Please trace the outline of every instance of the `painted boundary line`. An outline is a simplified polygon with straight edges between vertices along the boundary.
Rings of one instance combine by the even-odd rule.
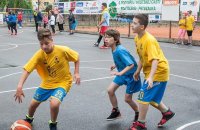
[[[108,77],[104,77],[91,79],[86,80],[82,80],[81,83],[93,81],[100,80],[113,78],[115,76],[112,76]],[[17,91],[16,90],[15,88],[15,90],[1,91],[0,94],[8,93],[13,92]],[[29,90],[39,88],[37,87],[32,87],[28,88],[24,88],[23,90]],[[74,81],[73,84],[75,83]]]
[[[200,123],[200,120],[196,121],[195,121],[184,125],[176,129],[177,130],[182,130],[188,127],[188,126],[192,126],[192,125]]]

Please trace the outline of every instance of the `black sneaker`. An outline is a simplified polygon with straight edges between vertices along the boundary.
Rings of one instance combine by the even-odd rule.
[[[190,43],[186,43],[187,44],[184,44],[188,46],[193,44]]]
[[[29,117],[31,116],[26,115],[26,118],[23,120],[25,121],[31,124],[32,124],[33,120],[34,122],[34,117]]]
[[[50,130],[57,130],[57,122],[52,122],[50,119],[49,124],[49,126]]]
[[[110,121],[117,119],[121,117],[120,111],[118,109],[114,108],[113,108],[110,116],[105,120]]]

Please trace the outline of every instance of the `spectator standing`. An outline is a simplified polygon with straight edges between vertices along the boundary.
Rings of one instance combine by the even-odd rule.
[[[192,35],[195,25],[195,20],[193,15],[192,17],[192,12],[190,9],[188,12],[188,15],[186,19],[186,27],[188,38],[188,43],[185,44],[187,45],[191,45],[192,43]]]
[[[54,15],[54,12],[52,11],[51,10],[49,23],[50,24],[52,31],[52,35],[55,35],[55,25],[56,19]]]
[[[68,20],[69,24],[69,28],[70,32],[69,35],[70,35],[74,34],[74,30],[73,26],[75,25],[73,25],[75,22],[75,17],[72,11],[72,9],[70,9],[69,12]]]
[[[60,12],[60,10],[57,16],[56,21],[58,23],[58,27],[60,32],[64,31],[63,24],[64,24],[64,20],[63,16]]]
[[[36,31],[37,32],[38,32],[38,28],[37,17],[37,12],[38,14],[37,10],[38,9],[34,10],[33,15],[35,23]]]
[[[48,18],[47,14],[44,14],[43,17],[43,27],[46,28],[48,23]]]
[[[178,38],[177,44],[184,44],[185,35],[186,31],[186,15],[185,14],[181,14],[181,17],[179,21],[179,25]]]
[[[42,21],[43,19],[41,11],[38,10],[36,19],[38,27],[37,30],[37,32],[39,28],[40,30],[42,27]]]
[[[18,22],[19,28],[22,28],[23,15],[22,12],[18,12],[17,18]]]

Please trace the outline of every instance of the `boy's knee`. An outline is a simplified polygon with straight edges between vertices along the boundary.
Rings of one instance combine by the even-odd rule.
[[[114,91],[115,90],[111,89],[108,88],[107,90],[108,94],[112,96],[113,94],[114,96]]]
[[[125,102],[127,103],[131,103],[132,102],[132,98],[130,97],[125,97]]]
[[[51,99],[50,103],[50,107],[53,109],[59,108],[60,103],[61,102],[56,99]]]

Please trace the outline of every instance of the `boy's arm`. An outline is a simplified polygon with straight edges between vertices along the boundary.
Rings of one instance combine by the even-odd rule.
[[[133,76],[134,78],[134,80],[138,81],[139,79],[140,72],[142,68],[142,62],[140,60],[138,63],[138,67],[136,71]]]
[[[128,66],[121,71],[119,72],[113,72],[110,74],[115,75],[122,76],[123,75],[127,72],[134,67],[134,64],[132,64]]]
[[[105,18],[103,18],[100,22],[98,26],[102,26],[101,25],[105,20]]]
[[[19,103],[22,103],[22,95],[24,97],[25,96],[22,89],[25,82],[30,73],[28,71],[24,70],[22,74],[17,87],[16,94],[14,95],[15,99],[15,102],[17,99]]]
[[[98,26],[99,27],[100,27],[102,23],[106,21],[105,17],[103,16],[103,20],[102,18]],[[106,14],[102,14],[104,15]]]
[[[142,68],[142,62],[140,60],[138,63],[138,67],[136,71],[136,73],[140,73],[140,72]]]
[[[150,73],[148,79],[147,77],[146,83],[148,83],[148,85],[147,89],[149,89],[153,87],[153,78],[155,73],[157,69],[158,61],[159,60],[155,59],[153,60],[152,61],[152,65]]]
[[[74,71],[74,77],[75,83],[79,85],[80,84],[80,80],[79,69],[80,61],[78,56],[78,60],[75,62],[74,63],[75,68]]]

